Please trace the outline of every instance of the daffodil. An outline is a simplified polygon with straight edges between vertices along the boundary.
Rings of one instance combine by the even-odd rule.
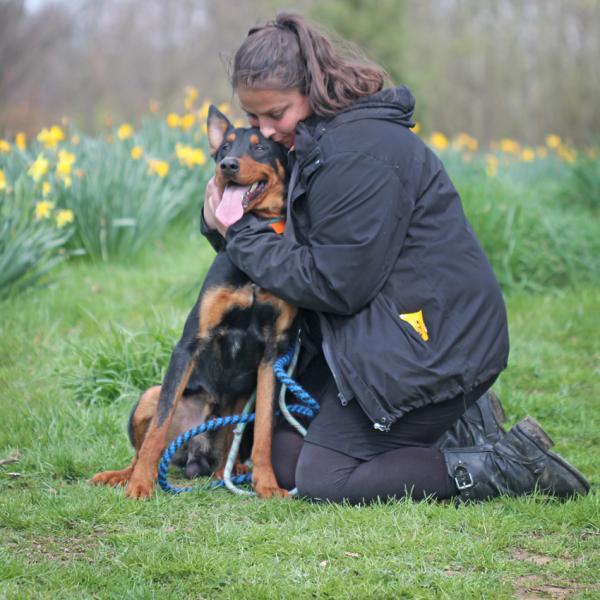
[[[536,154],[534,150],[531,148],[527,147],[522,150],[521,155],[521,159],[525,162],[532,162],[535,158]]]
[[[495,155],[489,154],[485,156],[486,164],[486,169],[485,171],[488,177],[495,177],[497,174],[498,163],[498,159]]]
[[[72,170],[72,167],[76,160],[76,156],[70,152],[64,151],[60,151],[59,154],[58,161],[56,169],[56,174],[63,179],[70,175]]]
[[[152,159],[148,159],[148,165],[150,173],[153,173],[159,175],[159,177],[164,178],[169,173],[170,167],[169,162]]]
[[[200,121],[206,121],[211,103],[209,100],[205,100],[198,111],[198,117]]]
[[[57,226],[60,228],[64,227],[65,225],[74,222],[74,214],[72,210],[66,209],[62,209],[57,212],[55,219]]]
[[[561,144],[562,142],[561,137],[555,134],[550,134],[545,137],[545,142],[548,147],[552,149],[557,149]]]
[[[6,188],[6,181],[4,172],[1,168],[0,171],[0,191],[4,191]]]
[[[439,132],[434,132],[431,134],[430,141],[431,145],[438,150],[443,151],[448,147],[449,143],[448,139],[443,133]]]
[[[117,137],[121,140],[125,140],[130,138],[133,134],[133,128],[130,124],[126,123],[120,126],[117,131]]]
[[[223,102],[217,106],[218,110],[224,114],[227,115],[231,112],[231,105],[227,102]]]
[[[454,149],[461,151],[476,152],[478,148],[478,141],[466,133],[462,132],[457,134],[453,140],[452,145]]]
[[[180,124],[183,130],[187,131],[189,129],[193,126],[196,120],[195,116],[191,113],[186,113],[181,119]]]
[[[28,174],[32,177],[35,182],[39,181],[48,171],[49,167],[49,162],[41,152],[28,170]]]
[[[415,124],[412,128],[412,132],[416,134],[419,134],[421,131],[422,127],[420,122],[415,122]]]
[[[134,146],[131,151],[131,158],[134,160],[139,160],[143,155],[143,151],[142,147],[138,146]]]
[[[185,95],[184,106],[187,111],[191,111],[194,105],[194,104],[198,97],[198,90],[193,86],[186,86],[185,91]]]
[[[176,128],[180,126],[181,122],[181,117],[176,113],[169,113],[166,118],[166,122],[169,127],[172,128]]]
[[[23,132],[18,132],[15,137],[15,143],[17,147],[20,151],[25,151],[26,149],[26,139],[27,141],[26,134]]]
[[[49,129],[45,128],[39,133],[37,137],[38,141],[42,143],[46,148],[54,148],[62,141],[66,138],[63,131],[59,126],[55,125]]]
[[[510,138],[502,138],[499,145],[501,151],[507,154],[519,155],[520,151],[520,144],[516,141]]]
[[[54,202],[43,200],[36,203],[35,210],[35,218],[39,220],[48,218],[50,216],[51,212],[54,207]]]
[[[561,144],[557,149],[557,154],[560,158],[566,162],[571,163],[575,163],[577,158],[577,152],[574,148]]]
[[[0,139],[0,153],[9,153],[11,149],[11,147],[10,143],[3,139]]]
[[[42,183],[42,194],[45,199],[52,191],[52,187],[50,183],[46,181]]]
[[[176,147],[176,154],[181,163],[189,168],[193,168],[195,166],[203,166],[206,162],[206,156],[201,148],[195,148],[188,146],[177,144]]]

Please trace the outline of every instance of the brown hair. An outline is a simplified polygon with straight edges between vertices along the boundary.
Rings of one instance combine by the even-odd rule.
[[[275,20],[262,27],[252,28],[234,56],[231,83],[234,90],[241,86],[258,89],[296,89],[308,98],[313,112],[320,116],[331,116],[358,100],[381,90],[386,82],[387,74],[382,68],[364,58],[357,48],[347,44],[334,44],[301,16],[287,13],[279,13]]]

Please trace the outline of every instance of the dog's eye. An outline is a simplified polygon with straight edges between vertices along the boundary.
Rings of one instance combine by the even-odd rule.
[[[227,152],[231,147],[232,146],[228,143],[226,143],[221,146],[221,150]]]

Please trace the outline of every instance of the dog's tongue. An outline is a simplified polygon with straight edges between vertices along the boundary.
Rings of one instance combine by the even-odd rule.
[[[249,187],[230,184],[225,187],[220,204],[216,208],[215,214],[218,220],[224,225],[228,227],[242,217],[244,212],[242,204],[244,194],[248,191]]]

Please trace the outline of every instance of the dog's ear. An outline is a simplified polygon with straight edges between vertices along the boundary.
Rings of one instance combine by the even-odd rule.
[[[220,112],[217,107],[211,104],[209,108],[207,123],[207,131],[211,155],[214,156],[221,145],[225,136],[225,134],[232,125],[225,115]]]

